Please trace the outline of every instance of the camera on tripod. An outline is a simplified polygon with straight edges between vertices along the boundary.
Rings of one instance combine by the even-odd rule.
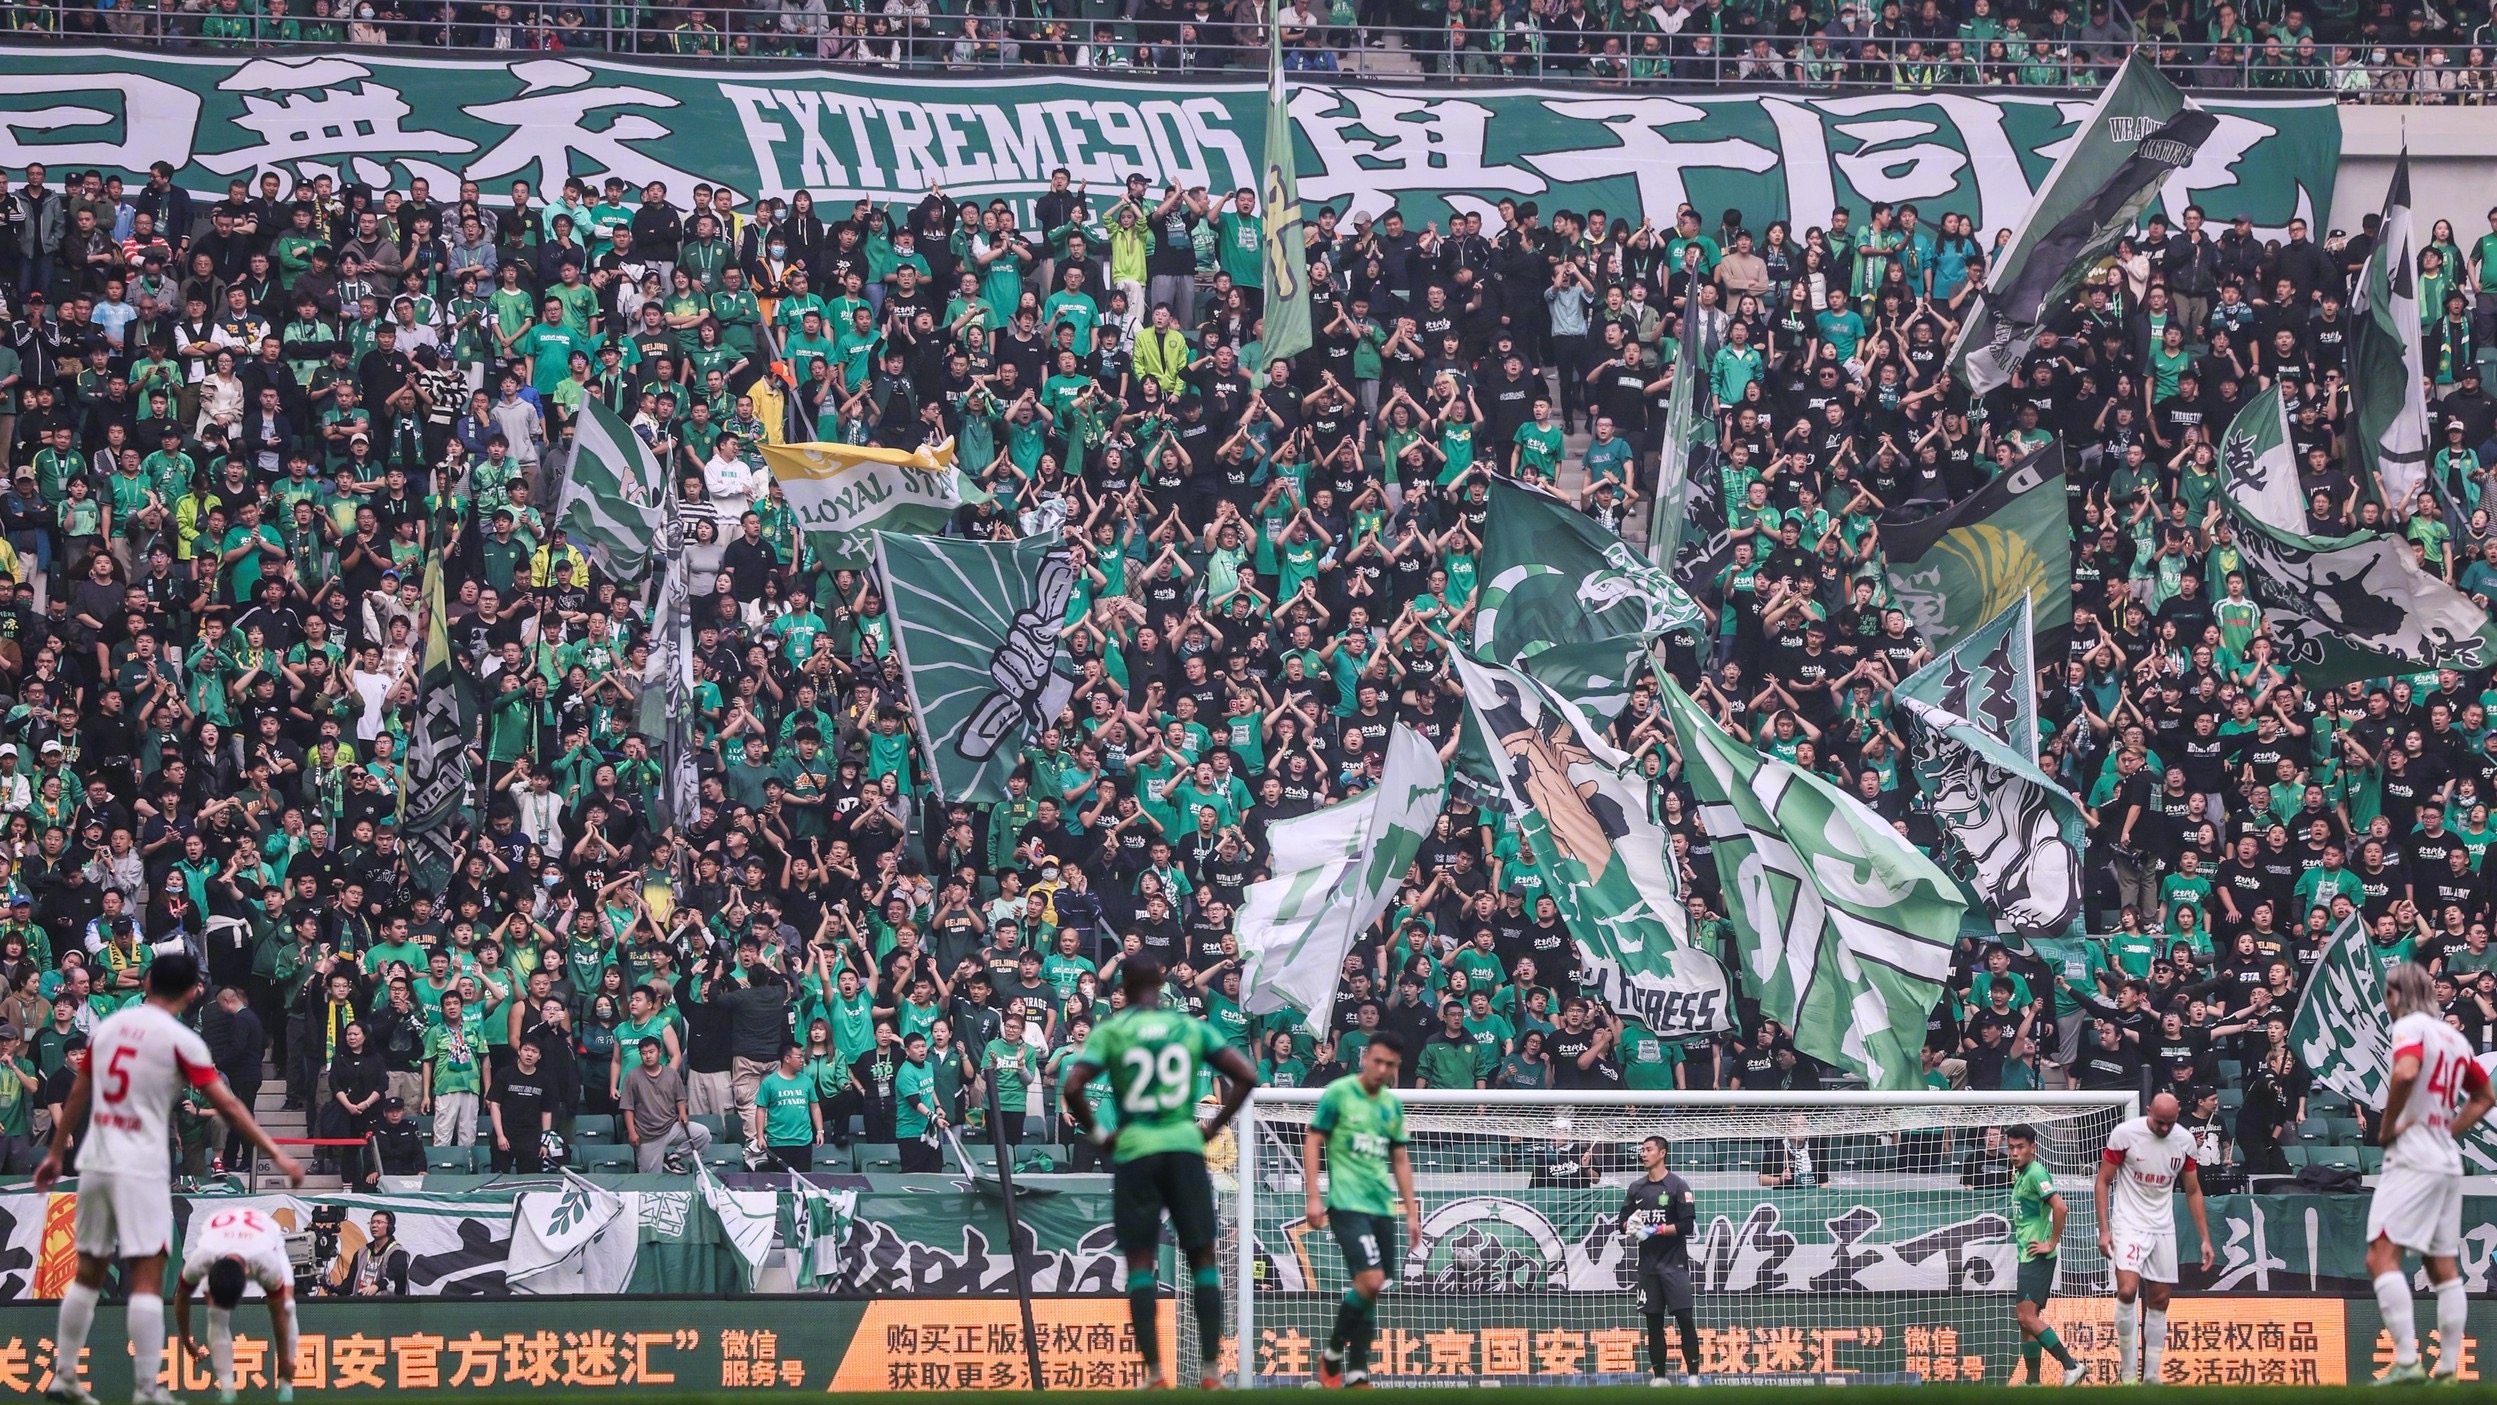
[[[347,1222],[344,1207],[332,1205],[317,1206],[306,1229],[286,1235],[286,1245],[297,1299],[320,1295],[327,1291],[328,1271],[339,1256],[342,1232]]]

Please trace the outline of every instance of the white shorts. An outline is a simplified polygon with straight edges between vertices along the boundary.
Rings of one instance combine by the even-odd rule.
[[[82,1170],[75,1199],[75,1247],[79,1253],[100,1259],[121,1260],[148,1258],[168,1253],[172,1240],[173,1219],[170,1181],[110,1176]]]
[[[2435,1257],[2458,1256],[2463,1195],[2463,1176],[2387,1166],[2381,1173],[2369,1205],[2365,1237],[2370,1244],[2381,1236],[2400,1248]]]
[[[2132,1233],[2120,1230],[2112,1236],[2111,1268],[2120,1273],[2131,1273],[2146,1281],[2172,1285],[2178,1281],[2176,1237],[2173,1233]]]

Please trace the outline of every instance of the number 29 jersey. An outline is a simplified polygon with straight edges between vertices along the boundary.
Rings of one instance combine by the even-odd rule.
[[[1120,1010],[1092,1032],[1078,1060],[1101,1068],[1112,1086],[1117,1128],[1113,1160],[1123,1162],[1168,1152],[1204,1153],[1205,1142],[1194,1112],[1200,1076],[1225,1041],[1210,1025],[1180,1011],[1158,1006]]]

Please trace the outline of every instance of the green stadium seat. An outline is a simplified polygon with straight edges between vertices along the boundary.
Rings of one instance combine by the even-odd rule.
[[[2298,1134],[2301,1140],[2307,1142],[2328,1142],[2332,1139],[2329,1119],[2310,1117],[2298,1125]]]
[[[614,1142],[619,1140],[615,1117],[605,1114],[580,1114],[574,1119],[573,1140],[584,1142]]]
[[[637,1168],[637,1148],[628,1143],[608,1141],[576,1142],[575,1153],[577,1168],[585,1171],[631,1173]]]
[[[2283,1144],[2280,1149],[2284,1159],[2293,1172],[2308,1165],[2314,1149],[2307,1145],[2300,1144]]]
[[[742,1142],[731,1139],[713,1141],[704,1151],[701,1158],[704,1164],[716,1168],[730,1168],[743,1169],[745,1150]]]
[[[852,1164],[861,1173],[897,1173],[901,1170],[898,1145],[887,1143],[854,1142],[851,1148]]]
[[[441,1171],[459,1174],[471,1174],[475,1171],[474,1148],[464,1147],[429,1147],[426,1153],[426,1164],[428,1172]]]
[[[2335,1144],[2348,1145],[2358,1145],[2364,1135],[2361,1121],[2354,1116],[2331,1116],[2323,1119],[2329,1130],[2329,1140]]]
[[[2382,1172],[2385,1154],[2384,1148],[2376,1146],[2362,1146],[2354,1149],[2360,1160],[2361,1169],[2369,1175]]]

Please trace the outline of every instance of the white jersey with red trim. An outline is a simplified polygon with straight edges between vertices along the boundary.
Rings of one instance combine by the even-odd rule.
[[[98,1025],[90,1041],[90,1117],[78,1158],[81,1173],[172,1184],[168,1129],[172,1108],[188,1087],[212,1085],[219,1076],[201,1036],[159,1006],[144,1001],[112,1014]]]
[[[2135,1117],[2119,1125],[2111,1134],[2103,1155],[2106,1162],[2116,1167],[2110,1192],[2109,1229],[2115,1235],[2174,1235],[2173,1199],[2181,1173],[2194,1156],[2195,1138],[2179,1124],[2172,1125],[2164,1137],[2153,1130],[2147,1117]]]
[[[195,1285],[202,1283],[217,1262],[229,1256],[241,1260],[250,1279],[269,1294],[292,1285],[292,1269],[281,1228],[264,1210],[237,1206],[194,1217],[187,1230],[182,1280]]]
[[[2405,1055],[2418,1059],[2418,1072],[2401,1107],[2385,1109],[2385,1127],[2396,1134],[2387,1140],[2386,1166],[2456,1177],[2463,1173],[2462,1159],[2452,1133],[2452,1122],[2471,1094],[2487,1084],[2488,1074],[2477,1061],[2468,1041],[2439,1017],[2415,1011],[2394,1022],[2390,1032],[2391,1058],[2396,1063]]]

